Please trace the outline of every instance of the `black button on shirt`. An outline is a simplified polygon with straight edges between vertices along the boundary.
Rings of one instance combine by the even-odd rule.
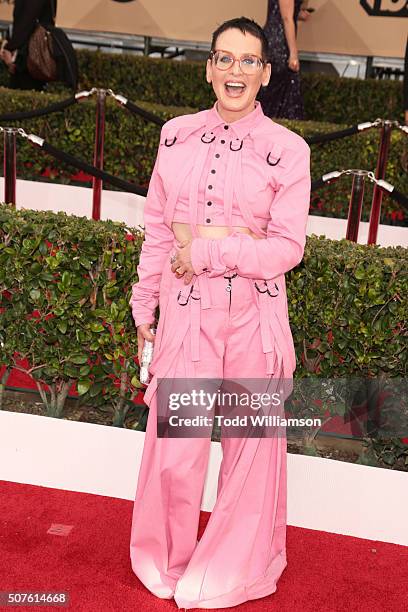
[[[215,155],[216,158],[220,158],[220,154],[218,153],[216,154]]]

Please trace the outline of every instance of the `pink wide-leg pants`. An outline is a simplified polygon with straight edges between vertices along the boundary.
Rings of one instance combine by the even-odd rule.
[[[218,479],[217,499],[202,537],[197,541],[199,519],[212,435],[205,438],[157,438],[157,394],[151,388],[156,382],[154,377],[146,393],[150,407],[134,506],[131,532],[130,553],[133,571],[152,593],[161,598],[174,598],[179,608],[224,608],[271,594],[276,590],[276,584],[286,565],[286,436],[281,434],[270,437],[221,438],[223,456]],[[237,276],[228,281],[223,275],[207,280],[211,295],[212,308],[200,310],[200,360],[192,360],[191,330],[188,326],[177,352],[166,351],[166,340],[177,326],[182,325],[188,315],[189,304],[181,305],[177,300],[180,290],[187,296],[190,288],[183,285],[183,280],[167,273],[168,304],[164,327],[161,331],[160,356],[154,358],[154,372],[166,371],[166,377],[183,378],[263,378],[268,382],[267,392],[272,393],[278,386],[282,373],[281,364],[277,364],[273,377],[266,375],[266,358],[262,348],[258,305],[254,297],[253,280]]]

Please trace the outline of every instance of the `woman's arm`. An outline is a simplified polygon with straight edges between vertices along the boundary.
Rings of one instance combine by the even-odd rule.
[[[271,205],[271,217],[267,227],[267,238],[257,240],[244,233],[220,239],[194,238],[191,247],[191,262],[195,273],[200,275],[205,269],[222,274],[228,269],[236,269],[240,276],[257,279],[271,279],[290,270],[302,260],[306,237],[306,230],[310,201],[310,148],[304,141],[300,141],[298,147],[280,181],[280,186]]]
[[[289,67],[293,70],[299,70],[297,43],[296,40],[296,31],[294,19],[294,0],[279,0],[279,7],[284,28],[285,36],[289,50]]]
[[[159,289],[163,267],[166,263],[171,264],[167,261],[174,239],[174,235],[170,228],[164,224],[163,213],[166,200],[162,182],[158,170],[160,155],[160,147],[151,178],[144,208],[144,215],[145,237],[142,247],[137,269],[138,281],[132,287],[132,296],[130,302],[133,316],[136,326],[145,323],[153,324],[155,310],[159,301]]]
[[[8,42],[6,47],[9,51],[13,51],[22,47],[29,39],[35,28],[36,22],[40,17],[46,5],[51,0],[16,0],[15,4],[13,25],[11,38]]]

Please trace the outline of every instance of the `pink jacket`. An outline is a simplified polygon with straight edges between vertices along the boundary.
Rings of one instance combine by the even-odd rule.
[[[145,236],[138,267],[138,282],[133,285],[131,303],[135,324],[153,323],[159,297],[163,266],[170,266],[169,257],[175,243],[171,225],[173,220],[189,222],[193,233],[192,252],[192,265],[196,275],[192,282],[198,282],[202,297],[202,307],[209,307],[206,286],[209,277],[235,270],[242,276],[253,279],[262,292],[255,292],[259,301],[262,338],[268,364],[268,373],[272,373],[275,351],[283,360],[286,376],[291,376],[296,366],[295,352],[289,324],[284,274],[298,264],[303,257],[310,198],[310,149],[301,137],[266,117],[258,102],[256,109],[239,121],[226,125],[214,107],[208,110],[171,119],[162,128],[159,149],[152,175],[144,210]],[[237,225],[248,227],[264,240],[257,240],[246,234],[235,232],[222,239],[199,238],[196,223],[230,226]],[[193,359],[199,359],[199,329],[193,342]],[[161,317],[165,302],[160,302]],[[155,357],[159,348],[156,338]]]

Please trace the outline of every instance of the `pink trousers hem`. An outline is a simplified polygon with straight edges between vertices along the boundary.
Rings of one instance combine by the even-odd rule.
[[[231,607],[238,605],[247,601],[265,597],[274,593],[277,589],[277,583],[287,565],[286,552],[282,551],[273,561],[265,574],[261,576],[250,585],[239,587],[227,593],[221,594],[213,598],[193,601],[184,600],[182,596],[177,596],[177,587],[174,595],[174,599],[179,609],[207,608],[208,609]]]
[[[209,609],[231,607],[238,605],[247,601],[265,597],[274,593],[277,588],[277,583],[287,565],[286,552],[282,551],[273,561],[265,574],[261,576],[250,585],[239,587],[227,593],[221,594],[210,599],[191,601],[183,599],[182,595],[177,595],[177,582],[174,587],[163,583],[162,589],[153,587],[149,588],[150,592],[161,599],[174,599],[179,609],[184,609],[205,608]]]

